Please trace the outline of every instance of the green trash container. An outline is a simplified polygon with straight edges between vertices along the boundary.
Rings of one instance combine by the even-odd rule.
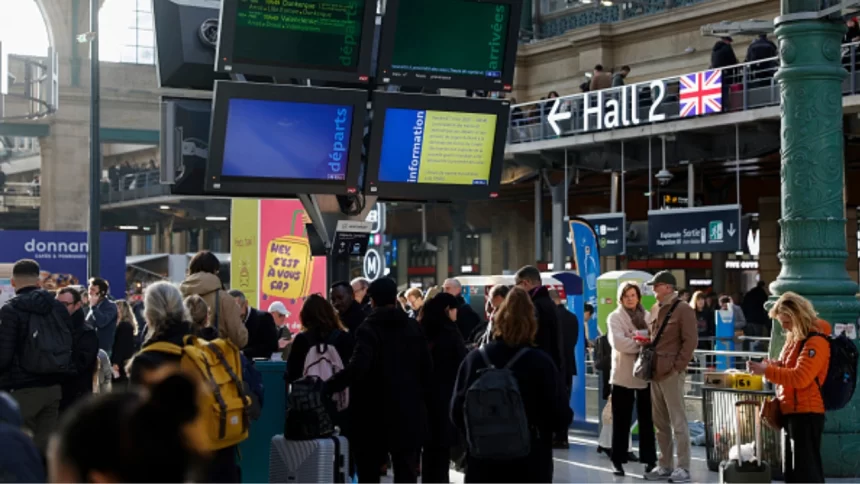
[[[284,379],[286,363],[282,361],[258,361],[254,363],[261,372],[265,391],[264,404],[260,419],[252,423],[248,438],[239,445],[241,458],[240,462],[243,483],[268,483],[269,457],[270,442],[273,436],[283,433],[285,425],[286,393]]]

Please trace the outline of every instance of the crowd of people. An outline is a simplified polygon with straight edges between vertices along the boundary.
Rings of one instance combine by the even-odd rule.
[[[0,466],[20,480],[63,482],[241,482],[237,443],[213,447],[211,434],[200,428],[199,383],[185,368],[186,347],[199,339],[223,349],[243,350],[241,373],[253,359],[284,358],[286,391],[309,377],[308,361],[322,350],[338,367],[322,384],[321,394],[333,402],[331,419],[350,443],[349,471],[361,482],[378,482],[388,464],[397,482],[450,482],[451,463],[465,472],[466,482],[551,482],[553,474],[552,448],[568,446],[568,429],[573,417],[569,403],[572,380],[577,371],[574,351],[580,322],[543,283],[539,270],[528,265],[516,273],[515,286],[493,286],[488,295],[487,315],[478,315],[463,296],[463,286],[454,278],[424,292],[416,288],[400,292],[391,278],[332,283],[329,298],[311,294],[300,310],[301,331],[293,337],[286,328],[287,310],[277,301],[265,312],[252,307],[241,291],[225,291],[218,276],[220,262],[206,250],[192,257],[186,279],[178,286],[164,281],[148,286],[140,304],[109,300],[109,281],[92,277],[86,292],[67,287],[53,294],[39,287],[39,263],[23,259],[13,266],[15,297],[0,308],[0,429],[5,441],[22,444],[0,457]],[[635,406],[640,424],[640,460],[646,467],[645,479],[687,483],[690,478],[690,445],[683,399],[686,368],[699,341],[695,308],[679,298],[673,275],[663,271],[648,282],[659,301],[649,313],[641,305],[641,288],[633,282],[621,285],[618,309],[608,316],[608,339],[612,348],[611,389],[613,429],[610,454],[615,472],[621,476],[631,453],[629,428]],[[809,302],[791,293],[782,296],[770,313],[791,335],[780,360],[750,364],[750,372],[765,374],[775,385],[786,420],[792,455],[811,459],[815,466],[789,467],[786,476],[819,483],[823,402],[811,389],[811,378],[826,372],[829,353],[824,340],[802,344],[812,334],[827,334],[829,326],[816,318]],[[633,366],[640,348],[651,343],[659,354],[652,378],[640,378]]]

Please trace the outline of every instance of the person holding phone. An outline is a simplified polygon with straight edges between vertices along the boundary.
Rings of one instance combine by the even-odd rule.
[[[108,299],[109,289],[109,282],[99,277],[94,277],[89,280],[88,295],[89,293],[89,310],[86,320],[96,329],[99,341],[99,348],[110,355],[112,354],[117,326],[118,318],[118,309],[115,303]]]

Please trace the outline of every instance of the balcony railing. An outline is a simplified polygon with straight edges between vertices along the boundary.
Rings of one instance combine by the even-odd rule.
[[[681,77],[694,76],[692,82],[703,82],[704,73],[711,70],[704,70],[697,73],[654,80],[636,84],[565,96],[561,97],[558,112],[565,119],[555,120],[559,133],[554,130],[550,120],[555,99],[519,104],[512,107],[508,136],[508,144],[525,143],[641,125],[645,125],[681,119],[694,119],[695,113],[682,112],[680,98]],[[778,105],[780,101],[779,88],[774,76],[778,68],[778,57],[719,69],[721,76],[720,100],[721,111],[707,113],[711,116]],[[860,42],[843,45],[843,65],[849,74],[843,83],[843,94],[848,95],[860,93],[860,77],[858,73],[858,48]],[[613,112],[617,113],[617,117],[607,116]]]
[[[0,190],[0,211],[6,211],[10,209],[38,209],[40,202],[40,186],[38,183],[26,182],[6,182]]]
[[[110,180],[103,180],[101,188],[101,196],[103,204],[109,204],[123,202],[140,200],[155,197],[169,195],[170,191],[169,186],[160,184],[160,172],[157,170],[149,170],[122,175],[118,179]]]

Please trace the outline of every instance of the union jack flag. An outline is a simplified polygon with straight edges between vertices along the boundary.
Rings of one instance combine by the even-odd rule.
[[[721,70],[715,69],[680,76],[680,117],[689,117],[722,112],[722,81]]]

